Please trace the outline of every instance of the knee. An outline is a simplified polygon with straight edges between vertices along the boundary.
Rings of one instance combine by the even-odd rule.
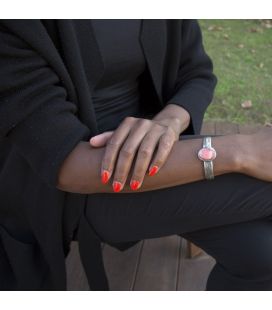
[[[247,243],[238,250],[232,261],[231,266],[232,272],[241,277],[254,280],[272,279],[272,237],[263,236],[263,240],[258,239],[257,241],[251,240],[251,242]]]
[[[272,255],[268,254],[263,251],[259,253],[255,253],[250,257],[240,266],[240,270],[239,274],[244,277],[246,277],[254,279],[261,279],[272,278]]]

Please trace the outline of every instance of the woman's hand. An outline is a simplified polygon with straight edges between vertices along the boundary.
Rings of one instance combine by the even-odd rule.
[[[156,174],[166,161],[169,154],[174,144],[178,140],[184,126],[182,122],[179,118],[175,117],[166,118],[158,120],[154,120],[132,117],[126,117],[120,125],[113,131],[107,131],[90,139],[91,146],[96,147],[106,146],[101,168],[101,182],[106,184],[113,174],[113,190],[117,192],[121,191],[127,179],[129,172],[134,160],[135,164],[130,182],[131,189],[135,190],[140,188],[148,169],[150,177]]]

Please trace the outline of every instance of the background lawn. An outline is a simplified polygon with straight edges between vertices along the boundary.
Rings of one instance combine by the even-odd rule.
[[[213,61],[214,65],[214,71],[218,79],[218,83],[216,89],[214,98],[207,111],[204,119],[213,121],[222,120],[242,124],[261,124],[272,123],[272,20],[198,20],[202,29],[204,44],[206,51]]]

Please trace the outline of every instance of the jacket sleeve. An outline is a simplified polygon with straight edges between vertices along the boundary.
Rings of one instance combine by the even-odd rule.
[[[182,20],[182,26],[181,51],[178,75],[173,96],[167,101],[167,104],[173,103],[181,106],[188,111],[191,117],[190,123],[186,130],[181,134],[200,134],[200,133],[205,111],[212,100],[214,89],[218,80],[213,73],[213,65],[211,60],[204,50],[201,31],[197,20]]]
[[[7,138],[25,159],[34,172],[50,187],[56,188],[58,177],[58,172],[61,165],[66,156],[70,153],[77,143],[89,136],[90,132],[89,128],[82,123],[76,116],[77,108],[75,104],[67,99],[67,94],[65,89],[62,85],[59,77],[42,57],[22,39],[3,26],[0,26],[0,139]]]

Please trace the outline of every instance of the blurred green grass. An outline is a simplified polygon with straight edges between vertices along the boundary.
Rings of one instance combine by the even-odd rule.
[[[214,98],[207,110],[205,115],[204,120],[220,121],[228,121],[241,124],[263,124],[272,122],[272,20],[205,20],[199,20],[203,35],[203,40],[206,51],[213,61],[214,67],[214,71],[218,79],[218,83],[215,92]],[[242,108],[242,103],[246,101],[250,101],[251,107],[247,108]]]

